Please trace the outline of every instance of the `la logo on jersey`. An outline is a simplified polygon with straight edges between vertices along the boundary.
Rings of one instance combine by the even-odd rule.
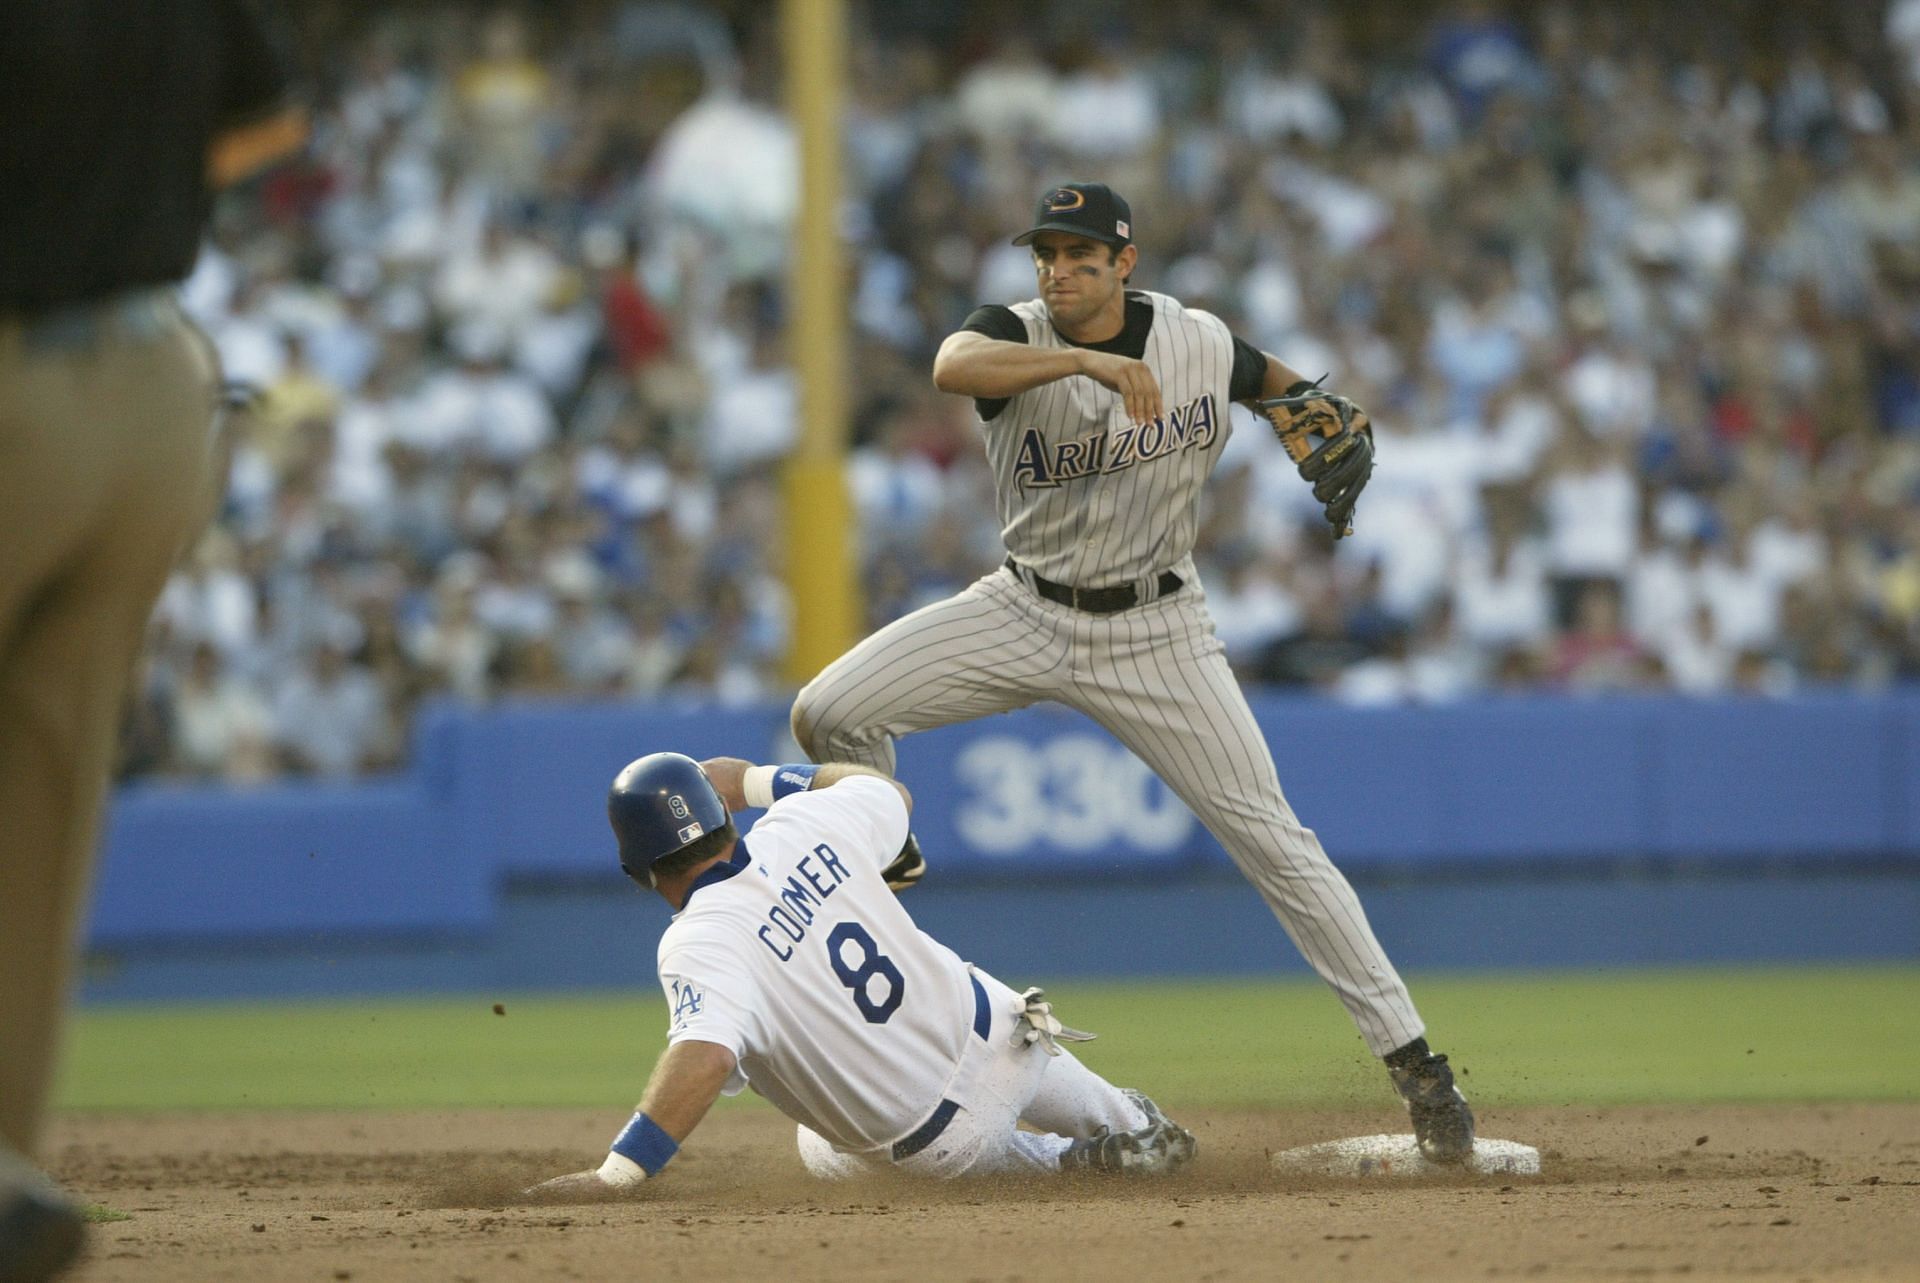
[[[699,1013],[704,1003],[704,995],[696,986],[685,980],[675,979],[671,985],[674,1003],[671,1018],[673,1026],[678,1027],[687,1019]]]
[[[1024,432],[1014,465],[1015,480],[1021,488],[1056,488],[1064,482],[1091,475],[1114,473],[1185,450],[1210,448],[1219,437],[1218,419],[1213,396],[1209,392],[1146,423],[1102,430],[1076,440],[1049,445],[1038,430],[1030,427]]]

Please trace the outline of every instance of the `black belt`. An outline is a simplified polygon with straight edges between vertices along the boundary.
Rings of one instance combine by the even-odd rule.
[[[899,1162],[927,1148],[942,1134],[960,1108],[957,1102],[944,1098],[928,1119],[912,1132],[894,1143],[891,1149],[891,1157],[894,1162]],[[975,1015],[972,1032],[983,1041],[988,1041],[991,1027],[991,1010],[986,992],[976,977],[969,973],[969,979],[975,996]]]
[[[1089,613],[1104,614],[1129,609],[1141,603],[1135,585],[1125,584],[1101,589],[1082,589],[1048,580],[1008,558],[1006,568],[1030,583],[1039,595],[1060,604]],[[1171,570],[1161,572],[1156,581],[1159,598],[1168,596],[1182,587],[1185,581]]]

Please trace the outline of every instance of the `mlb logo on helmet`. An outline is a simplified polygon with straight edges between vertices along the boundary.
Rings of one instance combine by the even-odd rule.
[[[685,845],[702,836],[704,832],[703,826],[699,823],[695,822],[679,830],[678,837],[681,844]]]

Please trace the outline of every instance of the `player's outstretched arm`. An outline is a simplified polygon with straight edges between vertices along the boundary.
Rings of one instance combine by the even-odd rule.
[[[843,780],[860,776],[869,776],[885,780],[899,793],[909,813],[911,813],[913,803],[911,794],[906,786],[881,771],[859,764],[840,762],[820,764],[811,787],[816,791],[836,784]]]
[[[526,1191],[527,1196],[539,1198],[586,1197],[630,1188],[658,1173],[707,1113],[735,1069],[734,1052],[718,1044],[686,1038],[669,1046],[655,1067],[637,1111],[614,1142],[601,1167],[550,1179]]]
[[[1255,413],[1267,419],[1304,480],[1313,486],[1314,497],[1322,503],[1335,540],[1351,534],[1354,509],[1374,469],[1375,450],[1370,421],[1365,411],[1349,399],[1320,388],[1320,380],[1308,381],[1271,354],[1262,353],[1266,360],[1260,396],[1246,402]]]
[[[769,805],[774,798],[802,788],[817,791],[854,776],[870,776],[886,780],[899,792],[910,813],[913,798],[906,787],[880,771],[858,764],[837,762],[786,768],[809,774],[803,782],[781,782],[777,775],[783,768],[776,766],[757,766],[742,758],[718,757],[699,763],[716,791],[730,811]]]
[[[1047,348],[992,338],[969,329],[951,334],[942,345],[933,363],[933,383],[942,391],[987,400],[1007,398],[1059,379],[1082,374],[1123,396],[1130,422],[1144,422],[1159,416],[1163,409],[1157,380],[1144,361],[1083,348]]]
[[[1266,363],[1259,398],[1285,396],[1294,385],[1309,382],[1299,372],[1271,353],[1262,351]]]
[[[729,811],[768,807],[779,799],[800,791],[816,792],[855,777],[868,776],[885,781],[899,795],[906,813],[911,815],[913,800],[908,788],[885,773],[863,765],[844,762],[755,766],[742,758],[710,758],[700,765]],[[928,865],[912,832],[907,832],[898,853],[879,870],[888,887],[897,893],[915,886],[924,876]]]
[[[991,338],[973,331],[963,330],[950,334],[940,347],[933,364],[933,382],[940,391],[988,399],[1008,397],[1080,372],[1079,349],[1037,347],[1024,343]]]

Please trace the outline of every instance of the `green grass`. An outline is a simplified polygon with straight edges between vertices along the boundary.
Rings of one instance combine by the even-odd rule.
[[[1450,1053],[1476,1100],[1495,1105],[1772,1100],[1912,1099],[1920,1046],[1920,967],[1708,970],[1417,978],[1414,988],[1437,1047]],[[59,1100],[71,1109],[126,1110],[584,1105],[625,1108],[636,1098],[663,1040],[666,1013],[657,995],[527,995],[505,997],[505,1017],[493,1014],[491,997],[233,1006],[94,1007],[76,1014]],[[1107,1077],[1201,1106],[1350,1104],[1378,1101],[1380,1074],[1336,1001],[1316,982],[1065,983],[1050,990],[1067,1022],[1103,1035],[1080,1054]]]

